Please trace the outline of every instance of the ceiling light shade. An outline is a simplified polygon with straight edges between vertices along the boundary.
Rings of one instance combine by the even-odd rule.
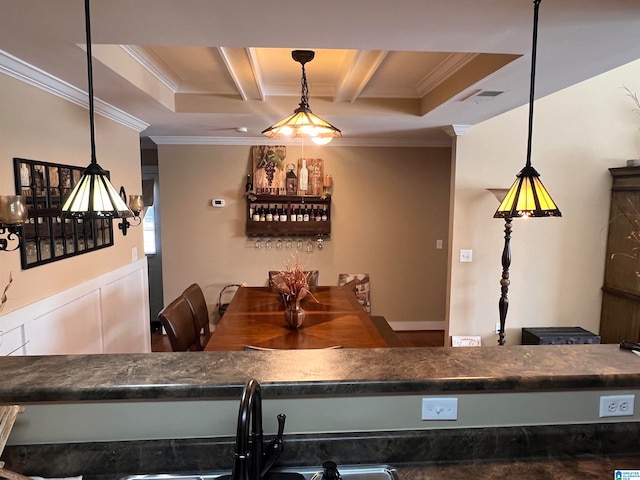
[[[508,191],[494,215],[494,218],[535,217],[558,216],[562,215],[548,192],[540,180],[538,172],[531,165],[527,165],[517,174],[515,182]]]
[[[97,164],[95,149],[94,95],[93,90],[92,59],[90,18],[90,9],[89,0],[85,0],[86,55],[87,59],[88,87],[91,157],[91,163],[83,172],[81,179],[74,187],[71,193],[62,206],[62,216],[66,218],[126,218],[134,215],[110,182],[107,173]]]
[[[517,174],[516,179],[495,213],[493,218],[538,217],[561,216],[561,212],[540,180],[540,174],[531,166],[531,150],[532,144],[535,79],[537,44],[538,20],[539,7],[541,0],[534,0],[534,16],[530,86],[528,136],[528,141],[525,167]]]
[[[309,106],[308,95],[308,88],[305,68],[305,64],[313,59],[315,55],[314,51],[304,50],[294,50],[291,57],[302,65],[302,77],[301,81],[302,89],[301,100],[299,106],[291,115],[262,131],[262,134],[270,138],[295,138],[300,137],[304,138],[321,139],[341,137],[341,131],[331,124],[318,116],[313,114]]]
[[[122,199],[109,180],[105,171],[96,163],[92,163],[85,169],[81,178],[62,207],[63,215],[68,218],[124,218],[133,217],[133,213]]]

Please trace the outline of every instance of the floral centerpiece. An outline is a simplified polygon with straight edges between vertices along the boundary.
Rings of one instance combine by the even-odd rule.
[[[309,290],[308,276],[310,272],[305,272],[300,265],[296,258],[293,263],[287,264],[284,270],[279,271],[277,275],[274,277],[275,287],[281,295],[285,303],[285,319],[290,328],[301,328],[306,314],[300,305],[301,300],[308,296],[317,302],[317,300]]]

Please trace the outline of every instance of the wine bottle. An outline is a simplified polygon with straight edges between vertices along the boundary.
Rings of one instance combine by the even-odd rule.
[[[317,221],[321,221],[322,219],[322,211],[320,210],[320,206],[317,206],[316,214],[315,219]]]
[[[311,206],[309,213],[309,221],[311,221],[315,222],[316,216],[315,206]]]
[[[303,217],[303,221],[308,222],[309,220],[309,211],[307,207],[307,205],[304,206]]]
[[[302,159],[302,165],[299,172],[298,187],[300,191],[300,195],[305,195],[308,188],[308,170],[306,164],[306,159]]]
[[[266,222],[273,221],[273,212],[270,206],[267,206],[266,217]]]
[[[323,221],[327,221],[328,219],[327,206],[325,205],[323,209],[321,220]]]
[[[303,212],[301,206],[298,210],[297,215],[297,221],[299,222],[303,221]]]
[[[293,205],[291,207],[291,217],[290,221],[292,222],[296,222],[297,220],[296,211],[296,207],[297,206]]]
[[[273,221],[280,221],[280,212],[278,208],[278,207],[277,203],[274,207],[273,214]]]
[[[283,206],[280,211],[280,222],[286,222],[288,219],[287,214],[287,210],[286,206]]]
[[[267,221],[266,220],[266,215],[265,211],[264,206],[261,206],[260,211],[259,218],[261,222]]]
[[[255,205],[253,206],[252,219],[254,221],[260,221],[260,215],[259,210],[257,205]]]

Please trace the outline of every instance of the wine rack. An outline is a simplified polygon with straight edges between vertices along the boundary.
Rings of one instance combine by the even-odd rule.
[[[331,233],[331,196],[296,196],[274,195],[252,195],[247,199],[246,214],[246,233],[247,237],[271,236],[320,237],[329,237]],[[286,216],[286,220],[254,220],[253,213],[262,210],[275,210],[276,206]],[[309,220],[291,221],[292,212],[305,211],[320,212],[321,220],[311,219],[311,212]]]

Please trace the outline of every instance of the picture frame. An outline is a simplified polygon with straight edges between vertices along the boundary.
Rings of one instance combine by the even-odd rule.
[[[23,270],[108,247],[113,245],[113,224],[111,218],[97,219],[67,219],[62,217],[61,207],[73,188],[80,179],[84,168],[75,166],[20,158],[14,158],[14,170],[16,193],[23,196],[28,212],[27,222],[22,226],[22,240],[20,245],[21,265]]]

